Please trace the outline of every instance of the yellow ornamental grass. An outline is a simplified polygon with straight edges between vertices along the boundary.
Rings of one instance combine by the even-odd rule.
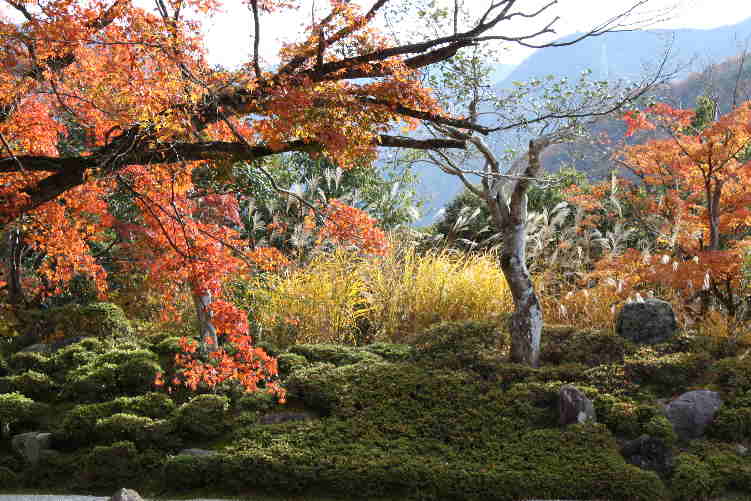
[[[355,258],[341,250],[334,254],[318,256],[306,267],[292,270],[283,274],[267,276],[263,284],[257,284],[252,294],[256,303],[254,307],[258,322],[262,329],[262,337],[283,346],[299,343],[334,343],[353,344],[356,340],[358,319],[367,313],[363,308],[364,282],[358,275]]]
[[[398,256],[393,254],[379,259],[362,263],[361,269],[366,282],[368,306],[367,318],[378,339],[396,342],[403,341],[436,323],[447,321],[499,319],[503,313],[513,310],[511,296],[495,255],[459,254],[445,251],[420,254],[413,249],[408,249]]]
[[[434,324],[445,321],[498,319],[513,308],[511,296],[495,256],[454,254],[446,251],[421,255],[412,249],[398,255],[368,258],[342,252],[318,257],[303,268],[266,278],[264,283],[256,283],[252,292],[254,311],[262,332],[261,337],[283,346],[298,343],[338,343],[355,344],[373,340],[404,341]],[[367,333],[359,330],[367,325]]]

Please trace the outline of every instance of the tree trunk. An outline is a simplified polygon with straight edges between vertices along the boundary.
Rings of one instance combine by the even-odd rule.
[[[719,206],[721,190],[718,184],[718,187],[709,199],[708,203],[710,239],[709,246],[709,250],[720,250],[721,245],[720,238],[720,221]]]
[[[25,299],[21,282],[21,266],[22,244],[21,232],[17,229],[10,229],[7,234],[7,264],[6,268],[8,277],[8,302],[12,305],[20,305],[24,303]]]
[[[203,293],[194,292],[193,295],[198,320],[200,339],[200,353],[205,356],[218,348],[218,338],[216,330],[212,320],[212,316],[210,308],[212,300],[212,294],[208,291]]]
[[[504,236],[504,244],[501,256],[501,267],[513,297],[515,308],[510,320],[511,344],[511,361],[537,367],[539,363],[541,332],[543,324],[543,316],[539,301],[536,295],[526,263],[525,247],[526,241],[526,235],[525,224],[506,225]]]

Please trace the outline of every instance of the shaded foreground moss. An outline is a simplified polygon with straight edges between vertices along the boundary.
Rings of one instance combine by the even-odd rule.
[[[621,441],[647,433],[675,446],[676,438],[653,402],[681,374],[713,385],[728,398],[727,406],[708,434],[718,440],[748,440],[750,402],[743,359],[711,360],[686,346],[641,353],[600,331],[574,333],[561,328],[553,334],[567,349],[546,346],[548,363],[538,370],[505,362],[506,336],[491,324],[475,323],[441,325],[416,338],[415,346],[381,344],[359,348],[330,345],[301,345],[279,355],[287,360],[282,376],[291,396],[286,408],[265,394],[188,395],[156,393],[145,385],[154,364],[166,365],[164,338],[136,345],[106,346],[101,340],[84,340],[48,356],[9,356],[9,378],[34,371],[52,380],[56,393],[45,397],[49,414],[14,424],[14,432],[53,427],[53,445],[60,453],[43,456],[38,465],[30,468],[10,453],[7,441],[0,453],[0,488],[28,487],[106,492],[127,484],[149,494],[211,490],[215,494],[235,495],[266,490],[279,494],[320,492],[345,497],[354,493],[360,498],[491,500],[544,499],[594,499],[627,500],[700,499],[734,490],[751,493],[751,460],[734,452],[729,444],[720,442],[680,451],[672,479],[628,465],[619,452]],[[558,428],[556,405],[557,392],[564,383],[573,383],[593,399],[601,423]],[[92,382],[87,393],[72,403],[64,397],[83,381]],[[210,448],[215,454],[194,456],[177,454],[184,447]],[[637,386],[628,380],[636,373],[659,384]],[[93,377],[111,364],[113,378]],[[125,367],[140,367],[140,375],[127,373]],[[587,345],[594,351],[584,356]]]

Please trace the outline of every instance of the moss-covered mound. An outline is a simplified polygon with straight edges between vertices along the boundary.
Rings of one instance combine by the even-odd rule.
[[[751,458],[738,452],[751,440],[751,367],[747,361],[707,340],[681,338],[668,345],[641,348],[625,343],[608,332],[555,327],[546,330],[542,366],[536,369],[507,362],[508,335],[495,325],[474,322],[441,324],[416,337],[412,345],[376,344],[368,346],[298,345],[278,354],[281,378],[290,399],[285,405],[268,393],[243,394],[231,385],[200,394],[154,391],[155,372],[170,369],[177,341],[167,335],[148,340],[88,338],[51,353],[5,353],[5,373],[0,382],[9,395],[0,414],[14,433],[35,430],[51,431],[54,453],[42,454],[36,466],[27,465],[4,438],[0,452],[0,486],[102,492],[128,485],[148,494],[197,490],[230,495],[262,490],[285,494],[315,492],[361,498],[492,500],[542,499],[687,500],[711,499],[729,492],[751,493]],[[703,440],[681,444],[660,409],[661,401],[695,386],[719,390],[726,401]],[[676,457],[672,470],[659,474],[629,465],[620,452],[624,442],[644,434],[661,439]],[[593,400],[599,424],[558,427],[557,396],[562,384],[574,384]],[[186,448],[210,449],[212,453],[180,453]]]

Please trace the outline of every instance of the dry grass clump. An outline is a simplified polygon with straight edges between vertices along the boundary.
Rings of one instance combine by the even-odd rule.
[[[317,257],[304,267],[267,277],[253,284],[250,294],[257,323],[261,330],[261,337],[284,346],[297,343],[333,343],[356,344],[373,340],[402,341],[432,325],[443,321],[490,320],[513,308],[510,294],[495,256],[488,254],[465,254],[446,251],[432,251],[422,254],[411,247],[386,256],[366,258],[342,251]]]
[[[304,267],[291,269],[279,274],[268,275],[252,284],[249,295],[252,299],[256,322],[261,330],[261,337],[283,346],[300,343],[328,343],[357,344],[358,322],[367,312],[367,306],[364,301],[365,285],[358,268],[361,264],[354,255],[341,251],[331,254],[319,255]]]
[[[486,321],[496,319],[502,314],[513,310],[512,298],[496,256],[492,254],[468,254],[446,250],[429,252],[422,254],[411,248],[382,258],[363,263],[362,269],[366,284],[368,309],[367,318],[371,326],[377,331],[377,338],[394,342],[402,341],[434,324],[445,321],[456,321],[471,320]]]

